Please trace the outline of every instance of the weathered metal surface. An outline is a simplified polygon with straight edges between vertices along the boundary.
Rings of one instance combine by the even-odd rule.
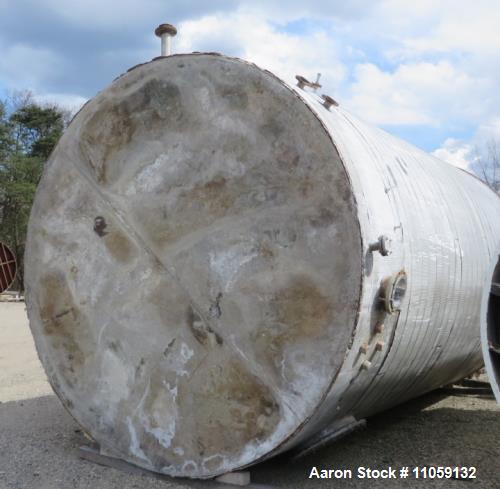
[[[200,55],[163,58],[129,72],[87,104],[72,122],[50,160],[38,192],[30,225],[26,268],[29,287],[29,313],[36,343],[52,384],[72,414],[107,452],[151,469],[175,475],[210,476],[251,463],[279,446],[313,413],[332,383],[352,340],[358,306],[361,277],[361,243],[354,201],[347,176],[327,133],[309,108],[276,78],[252,66],[221,57]]]
[[[479,337],[480,299],[491,259],[500,247],[500,200],[478,180],[358,120],[333,103],[326,108],[321,96],[288,86],[269,73],[239,60],[208,54],[163,57],[128,72],[88,103],[74,119],[54,152],[44,174],[30,220],[26,259],[28,313],[37,348],[53,387],[69,411],[99,443],[105,453],[165,474],[193,477],[209,477],[238,469],[301,443],[333,422],[353,416],[358,419],[471,373],[481,364]]]
[[[8,289],[12,284],[16,276],[17,270],[17,264],[16,259],[14,254],[6,244],[0,242],[0,293]]]

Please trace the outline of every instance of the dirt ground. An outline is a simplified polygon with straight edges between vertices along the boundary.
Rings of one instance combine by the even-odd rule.
[[[301,488],[462,488],[471,487],[500,489],[500,407],[496,404],[490,391],[484,384],[473,382],[465,387],[439,390],[370,419],[366,428],[297,461],[284,456],[252,468],[250,489]],[[69,488],[170,489],[190,488],[211,489],[233,487],[212,482],[196,482],[155,477],[148,474],[132,474],[122,470],[98,465],[80,458],[78,448],[88,443],[76,423],[62,407],[47,383],[33,345],[23,303],[0,303],[0,489],[65,489]],[[428,466],[476,466],[477,480],[417,480],[413,478],[390,480],[356,479],[356,471],[359,466],[375,468],[423,467]],[[312,466],[319,468],[344,468],[353,470],[353,479],[308,479]]]

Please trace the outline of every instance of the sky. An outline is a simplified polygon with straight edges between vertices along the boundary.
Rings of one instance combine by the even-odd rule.
[[[493,138],[500,138],[500,2],[496,0],[379,0],[292,0],[284,1],[195,0],[0,0],[0,99],[17,90],[31,90],[40,103],[54,103],[75,110],[130,67],[159,55],[160,43],[152,32],[159,23],[168,22],[176,25],[179,33],[173,43],[173,52],[215,51],[249,60],[294,84],[297,73],[313,80],[321,73],[322,92],[327,93],[360,118],[382,128],[459,167],[468,168],[473,164],[477,147],[482,148]]]

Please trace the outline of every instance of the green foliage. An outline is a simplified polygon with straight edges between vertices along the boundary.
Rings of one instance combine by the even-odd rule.
[[[28,219],[38,183],[40,179],[46,161],[61,135],[64,129],[64,112],[56,107],[43,107],[34,103],[29,98],[21,105],[9,112],[6,102],[0,102],[0,240],[8,244],[16,255],[19,267],[18,274],[18,286],[22,291],[24,287],[23,274],[23,259]]]
[[[54,107],[44,108],[32,103],[20,108],[10,116],[9,121],[15,138],[16,152],[21,152],[27,156],[47,158],[61,135],[63,128],[63,115],[61,111]]]
[[[0,101],[0,163],[7,157],[10,146],[11,148],[12,142],[7,117],[7,111],[5,102]]]

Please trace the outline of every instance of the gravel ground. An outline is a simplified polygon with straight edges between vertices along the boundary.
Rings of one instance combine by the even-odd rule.
[[[368,420],[367,428],[298,461],[292,461],[285,456],[260,465],[251,470],[253,483],[248,488],[375,488],[390,487],[413,488],[500,488],[500,407],[496,405],[490,391],[481,384],[472,382],[469,386],[437,391]],[[36,356],[22,303],[0,303],[0,489],[62,489],[73,488],[132,489],[229,488],[230,486],[209,482],[196,482],[155,477],[148,474],[132,474],[113,468],[101,466],[79,458],[78,446],[89,444],[76,424],[52,393]],[[451,466],[477,466],[477,479],[469,481],[457,480],[416,480],[412,478],[386,481],[380,479],[322,480],[308,478],[311,468],[351,468],[354,478],[358,466],[377,468],[413,466]]]

